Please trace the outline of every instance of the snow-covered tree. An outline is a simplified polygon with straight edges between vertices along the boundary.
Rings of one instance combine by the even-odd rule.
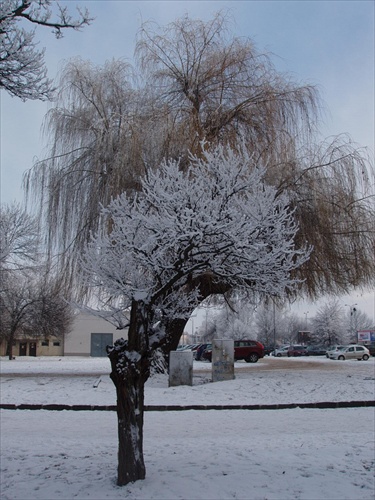
[[[102,210],[102,218],[111,230],[93,236],[84,253],[81,263],[86,281],[103,305],[115,305],[116,313],[115,324],[123,328],[129,317],[128,341],[121,340],[108,350],[112,368],[111,377],[116,387],[119,442],[118,485],[146,477],[142,450],[144,385],[149,375],[151,354],[159,347],[174,340],[168,334],[168,326],[176,320],[185,323],[193,311],[207,295],[206,281],[214,292],[236,289],[244,293],[249,290],[262,294],[275,294],[281,296],[289,289],[293,289],[300,283],[289,275],[309,257],[309,248],[295,248],[294,238],[298,229],[286,195],[278,196],[276,190],[263,182],[264,169],[255,165],[244,147],[239,154],[228,148],[218,147],[211,152],[204,152],[203,157],[191,157],[189,167],[182,171],[177,161],[164,162],[158,169],[149,171],[142,181],[141,191],[132,195],[122,194]]]
[[[274,303],[273,300],[268,300],[257,309],[255,316],[255,324],[259,342],[260,341],[266,345],[270,345],[284,343],[291,343],[296,342],[298,335],[298,331],[300,331],[302,322],[296,315],[288,313],[286,311],[281,303]]]
[[[300,342],[299,337],[299,332],[306,331],[306,321],[301,318],[296,314],[287,314],[285,324],[286,327],[284,332],[284,336],[282,337],[286,343],[291,343],[289,344]]]
[[[358,341],[358,337],[357,332],[360,330],[364,330],[373,329],[374,327],[373,321],[371,319],[367,314],[363,312],[357,307],[353,305],[348,312],[345,319],[347,336],[350,342],[356,343]]]
[[[312,337],[315,342],[327,345],[339,344],[347,341],[344,314],[343,309],[338,300],[334,299],[330,299],[326,304],[321,307],[311,321],[313,326]]]
[[[279,310],[273,302],[272,300],[271,300],[257,308],[255,315],[255,327],[259,341],[265,345],[269,346],[274,344],[276,339],[279,339],[280,335],[280,331],[281,315]]]
[[[204,311],[203,321],[197,331],[200,341],[204,343],[209,342],[214,338],[217,338],[216,331],[217,333],[217,326],[216,322],[217,314],[217,309],[212,307],[213,306],[208,305],[210,300],[205,301],[200,305],[200,309]]]
[[[46,100],[51,98],[53,90],[52,81],[48,79],[44,59],[44,50],[38,50],[35,39],[35,30],[28,31],[22,27],[22,22],[29,25],[49,27],[53,29],[57,38],[62,37],[64,29],[71,28],[77,30],[91,21],[87,9],[83,12],[78,9],[79,17],[75,20],[68,12],[67,7],[63,7],[60,3],[54,0],[2,0],[0,4],[0,88],[4,89],[14,96],[18,97],[23,100],[34,99]]]
[[[215,337],[218,338],[245,339],[256,339],[257,336],[254,330],[254,316],[255,304],[250,301],[248,295],[245,299],[241,299],[236,293],[234,296],[227,297],[218,304],[214,315],[211,320],[212,325],[215,327],[211,329],[211,339]]]
[[[215,338],[234,338],[232,326],[229,333],[228,327],[227,329],[230,319],[234,322],[235,311],[232,306],[229,306],[227,297],[226,296],[210,296],[200,304],[200,309],[210,307],[210,312],[208,313],[209,309],[206,309],[205,317],[202,322],[198,330],[199,338],[204,342],[210,342]]]

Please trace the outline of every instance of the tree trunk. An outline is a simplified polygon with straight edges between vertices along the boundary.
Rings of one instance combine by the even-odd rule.
[[[132,303],[129,328],[127,341],[122,339],[116,341],[113,347],[108,348],[108,355],[111,362],[111,378],[116,388],[117,398],[118,433],[119,446],[118,451],[118,476],[117,485],[122,486],[134,481],[145,478],[146,472],[143,456],[143,424],[144,402],[144,386],[149,376],[150,370],[150,353],[149,338],[152,313],[146,302],[134,299]],[[186,319],[176,319],[168,324],[166,330],[166,339],[162,346],[164,352],[168,357],[170,351],[176,348],[186,322]],[[207,297],[214,288],[209,278],[200,282],[203,298]]]
[[[134,301],[132,307],[128,341],[121,339],[115,343],[114,347],[107,350],[111,363],[112,371],[110,376],[116,388],[117,398],[118,438],[118,474],[117,485],[122,486],[134,481],[145,478],[146,472],[143,456],[143,425],[144,403],[144,387],[149,375],[149,364],[147,336],[148,330],[147,311],[144,303]]]
[[[13,360],[13,348],[15,333],[15,331],[12,331],[9,336],[8,339],[7,352],[9,360]]]
[[[177,349],[179,341],[184,331],[185,326],[188,320],[184,319],[178,318],[173,320],[167,324],[165,329],[166,333],[165,341],[160,346],[166,361],[166,366],[169,367],[169,356],[171,351]]]
[[[118,368],[111,372],[111,378],[116,387],[117,399],[118,435],[118,473],[117,484],[121,486],[137,480],[145,478],[146,472],[143,456],[143,423],[144,401],[144,385],[145,381],[138,367],[138,363],[134,363],[131,359],[126,359],[122,374],[118,374]]]
[[[184,332],[184,330],[187,320],[181,318],[177,318],[167,323],[165,330],[166,330],[166,335],[165,340],[161,346],[164,355],[168,366],[169,366],[169,355],[171,350],[176,350],[180,339]],[[198,286],[199,288],[201,302],[212,294],[225,294],[230,288],[226,283],[214,282],[212,274],[208,272],[206,274],[200,275],[194,280],[189,283],[191,290]],[[190,292],[188,286],[186,289],[186,293]]]
[[[6,357],[7,355],[10,361],[12,358],[12,353],[9,341],[7,343],[6,353]]]

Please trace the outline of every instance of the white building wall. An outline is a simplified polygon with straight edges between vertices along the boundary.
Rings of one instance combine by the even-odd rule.
[[[64,356],[90,356],[91,346],[91,333],[113,333],[113,342],[120,338],[124,338],[127,339],[127,329],[123,330],[117,330],[115,326],[100,318],[85,312],[80,312],[77,315],[73,323],[72,329],[70,333],[66,334],[64,341]]]

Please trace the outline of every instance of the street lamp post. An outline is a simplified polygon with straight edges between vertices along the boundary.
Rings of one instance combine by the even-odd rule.
[[[275,351],[276,347],[276,316],[275,305],[275,301],[273,298],[273,333],[274,343],[273,348]]]
[[[350,335],[354,335],[352,336],[355,337],[355,320],[353,324],[353,319],[355,319],[355,314],[356,310],[355,306],[357,306],[357,303],[351,305],[350,304],[346,304],[344,305],[350,308]],[[354,324],[354,328],[353,326]]]
[[[304,311],[305,319],[305,331],[307,331],[308,322],[307,317],[309,313],[309,311],[305,312]]]

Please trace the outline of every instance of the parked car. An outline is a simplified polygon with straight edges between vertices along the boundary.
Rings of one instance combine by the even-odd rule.
[[[234,360],[236,361],[244,359],[247,362],[255,363],[259,359],[264,357],[264,346],[259,342],[252,340],[242,339],[244,340],[234,340]],[[212,362],[212,344],[211,347],[206,349],[202,354],[202,358]]]
[[[370,354],[370,355],[375,357],[375,343],[370,344],[364,346],[369,350]]]
[[[259,358],[264,358],[264,346],[260,342],[253,340],[247,340],[234,340],[234,357],[235,361],[243,359],[247,362],[253,363],[257,362]]]
[[[287,356],[289,357],[306,356],[307,354],[306,346],[298,345],[292,345],[288,347]]]
[[[178,345],[178,346],[176,350],[178,351],[182,351],[188,348],[189,346],[185,344],[182,344]]]
[[[365,347],[361,345],[350,345],[340,350],[334,351],[330,357],[330,359],[342,360],[351,359],[364,360],[368,360],[370,355],[369,350]]]
[[[193,345],[190,350],[193,352],[193,355],[194,357],[197,350],[200,345],[198,342],[197,344],[193,344]]]
[[[188,344],[186,345],[181,345],[177,347],[177,351],[193,351],[194,354],[200,344]]]
[[[191,350],[191,349],[193,345],[191,344],[182,344],[184,345],[180,345],[177,347],[177,351],[180,351]]]
[[[306,355],[309,356],[313,355],[316,356],[321,356],[319,355],[325,356],[327,351],[327,349],[325,346],[317,345],[308,345],[306,349]]]
[[[275,349],[272,355],[278,357],[287,356],[288,351],[289,347],[290,346],[285,346]]]
[[[197,348],[194,352],[194,359],[198,361],[201,360],[203,352],[209,347],[212,345],[208,343],[200,343]]]
[[[212,355],[212,344],[210,343],[208,343],[201,353],[200,360],[211,361]]]
[[[274,352],[275,348],[274,346],[264,346],[264,355],[267,356],[265,355],[270,355]]]
[[[336,352],[345,348],[346,347],[348,347],[345,345],[334,345],[327,348],[326,356],[327,358],[331,358],[331,355]]]

